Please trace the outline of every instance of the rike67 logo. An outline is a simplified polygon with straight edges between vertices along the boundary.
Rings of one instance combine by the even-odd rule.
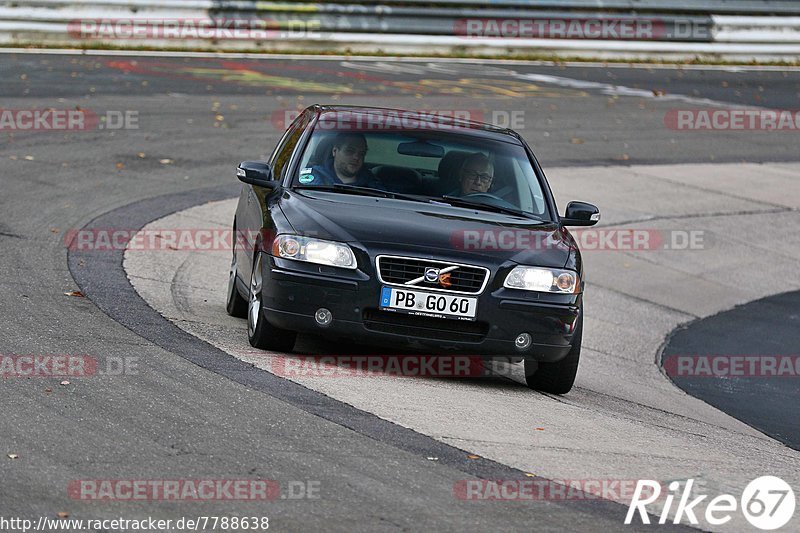
[[[787,482],[775,476],[762,476],[750,482],[745,488],[739,500],[729,494],[718,495],[706,503],[704,516],[707,523],[714,526],[726,524],[732,519],[732,514],[739,510],[751,525],[761,530],[775,530],[786,525],[793,516],[796,504],[794,492]],[[680,524],[684,516],[691,525],[700,525],[694,508],[709,497],[705,493],[692,499],[693,478],[685,482],[682,493],[678,494],[682,483],[674,481],[668,485],[669,492],[664,499],[664,505],[658,523],[666,524],[674,502],[678,500],[672,524]],[[657,501],[661,496],[661,485],[655,480],[638,480],[624,523],[630,525],[637,511],[642,524],[650,524],[650,519],[647,513],[647,506]]]

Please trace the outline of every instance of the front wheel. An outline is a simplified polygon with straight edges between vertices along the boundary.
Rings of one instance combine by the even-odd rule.
[[[581,351],[583,314],[581,314],[577,323],[570,352],[563,358],[556,362],[536,362],[530,355],[524,359],[524,368],[526,383],[529,388],[553,394],[565,394],[571,390],[576,377]]]
[[[226,309],[228,314],[234,317],[243,318],[247,317],[248,307],[248,302],[240,295],[236,285],[238,272],[236,251],[234,247],[229,274],[227,293]]]
[[[248,321],[248,336],[250,344],[254,347],[262,349],[284,352],[289,352],[293,349],[297,336],[296,332],[285,330],[272,326],[263,315],[262,308],[262,290],[263,286],[262,263],[262,255],[258,253],[255,259],[250,279],[247,317]]]

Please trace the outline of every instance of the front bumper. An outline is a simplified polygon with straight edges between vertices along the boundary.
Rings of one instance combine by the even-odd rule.
[[[488,286],[478,297],[477,316],[475,322],[408,315],[380,310],[378,305],[382,286],[378,279],[358,270],[350,271],[278,258],[265,254],[263,264],[262,313],[271,324],[284,329],[402,349],[416,353],[461,353],[515,357],[530,356],[540,361],[558,361],[570,351],[575,326],[582,307],[581,295],[545,295],[504,288],[491,277]],[[320,326],[313,317],[318,308],[327,308],[334,318],[327,326]],[[522,332],[530,333],[533,343],[522,351],[515,346],[514,339]]]

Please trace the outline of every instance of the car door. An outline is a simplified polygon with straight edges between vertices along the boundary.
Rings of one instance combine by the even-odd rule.
[[[241,238],[246,241],[246,245],[237,248],[237,263],[241,265],[242,279],[249,280],[253,264],[255,247],[258,243],[259,232],[265,235],[273,235],[275,227],[269,209],[266,208],[268,197],[275,191],[264,187],[246,185],[246,197],[237,216],[237,222]],[[306,111],[296,118],[284,134],[268,161],[272,169],[273,180],[280,181],[284,178],[288,169],[291,156],[309,121],[310,112]]]

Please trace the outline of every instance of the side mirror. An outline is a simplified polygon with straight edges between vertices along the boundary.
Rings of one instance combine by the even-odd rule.
[[[278,182],[272,179],[272,169],[268,163],[256,161],[242,161],[237,168],[237,178],[241,181],[245,183],[270,189],[274,189],[278,186]]]
[[[577,201],[573,201],[568,204],[566,208],[565,216],[561,218],[561,224],[568,226],[594,226],[600,219],[600,213],[598,208],[591,204]]]

